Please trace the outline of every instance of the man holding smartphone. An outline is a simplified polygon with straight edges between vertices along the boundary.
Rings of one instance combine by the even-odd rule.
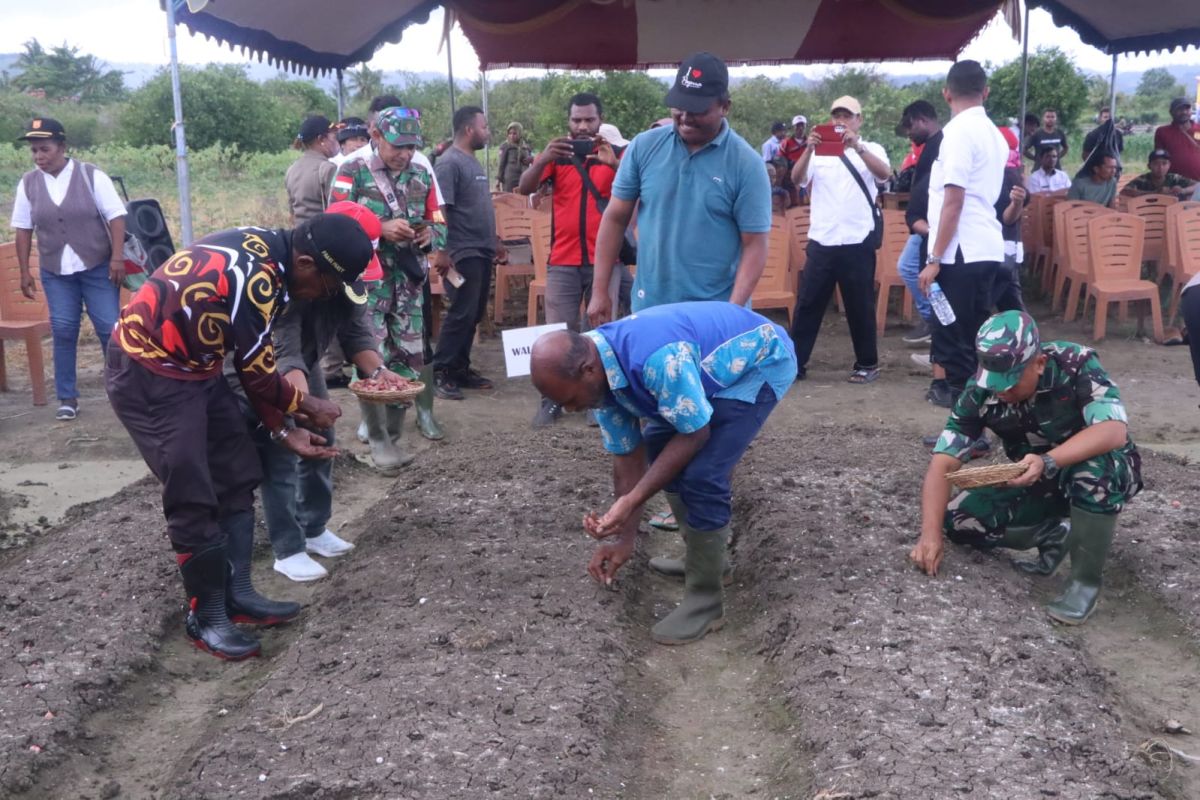
[[[861,105],[854,97],[843,96],[831,103],[831,123],[812,128],[807,145],[791,172],[794,185],[808,189],[812,199],[807,263],[801,279],[791,333],[795,344],[799,380],[804,378],[826,308],[836,286],[840,288],[856,358],[848,382],[861,385],[875,381],[879,374],[874,303],[875,251],[879,244],[870,241],[876,225],[878,183],[890,177],[890,167],[885,149],[876,143],[863,141],[858,132],[863,122]]]
[[[568,135],[551,140],[522,175],[517,187],[517,193],[529,195],[545,185],[552,187],[553,236],[548,266],[545,298],[547,323],[565,322],[571,331],[580,331],[580,304],[589,301],[593,290],[595,243],[602,215],[609,201],[619,161],[610,143],[598,134],[603,117],[601,99],[593,93],[575,94],[568,103]],[[535,428],[554,424],[561,410],[547,398],[543,398],[532,423]],[[621,273],[614,269],[605,288],[615,309]]]

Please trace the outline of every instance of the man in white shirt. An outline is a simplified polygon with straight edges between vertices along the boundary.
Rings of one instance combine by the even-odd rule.
[[[817,125],[810,131],[806,146],[791,172],[795,186],[807,188],[812,202],[806,265],[799,288],[791,334],[794,341],[798,367],[797,378],[803,380],[825,311],[836,286],[840,289],[856,357],[848,382],[860,384],[873,382],[879,375],[874,304],[876,244],[870,241],[879,212],[876,205],[877,183],[887,179],[891,170],[885,150],[879,144],[863,141],[858,133],[862,123],[861,105],[854,97],[843,96],[831,104],[831,122],[841,137],[842,155],[816,154],[823,140]]]
[[[1001,192],[1009,148],[996,126],[989,120],[982,105],[988,94],[987,75],[977,61],[963,60],[951,66],[943,93],[953,115],[945,127],[940,153],[931,171],[928,217],[930,228],[927,264],[919,276],[920,289],[927,294],[936,281],[954,311],[955,321],[946,325],[939,320],[933,329],[931,359],[945,369],[947,383],[956,398],[977,369],[975,338],[980,326],[989,317],[993,302],[993,286],[1004,255],[1004,240],[995,207]]]
[[[1057,169],[1058,159],[1058,149],[1050,145],[1041,149],[1038,154],[1039,169],[1031,173],[1027,181],[1028,191],[1032,194],[1043,194],[1068,190],[1071,184],[1071,178],[1064,171]]]

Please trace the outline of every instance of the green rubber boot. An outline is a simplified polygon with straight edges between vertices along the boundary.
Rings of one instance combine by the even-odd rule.
[[[437,441],[444,438],[444,432],[433,415],[434,391],[433,365],[429,364],[424,367],[420,374],[420,379],[426,387],[415,400],[417,429],[421,435],[427,439]]]
[[[1066,541],[1071,528],[1069,520],[1052,517],[1036,525],[1024,526],[1009,526],[999,546],[1017,550],[1026,550],[1034,547],[1038,548],[1038,557],[1034,559],[1012,559],[1010,563],[1017,570],[1028,574],[1051,575],[1056,571],[1066,556]]]
[[[725,567],[727,545],[730,534],[729,525],[713,531],[697,531],[681,523],[681,528],[685,530],[686,545],[684,595],[681,604],[652,628],[652,637],[656,642],[669,645],[687,644],[702,639],[707,633],[720,629],[724,622],[722,575]]]
[[[683,582],[685,574],[684,558],[661,557],[650,558],[649,566],[652,571],[663,577]],[[683,524],[686,519],[687,509],[678,494],[663,492],[673,515],[680,526],[680,535],[686,547],[686,541],[683,531]],[[726,552],[725,566],[722,576],[722,583],[726,586],[731,585],[733,581],[732,576],[734,567]]]
[[[1071,557],[1071,577],[1063,593],[1045,608],[1051,618],[1064,624],[1075,625],[1084,623],[1095,609],[1102,585],[1102,574],[1112,541],[1117,521],[1117,515],[1096,514],[1071,507],[1071,534],[1068,540],[1068,547]]]

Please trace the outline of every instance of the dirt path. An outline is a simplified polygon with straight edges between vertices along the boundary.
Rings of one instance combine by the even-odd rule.
[[[638,626],[635,640],[642,644],[629,667],[623,693],[626,704],[614,740],[625,743],[633,765],[625,797],[631,800],[657,800],[661,798],[717,798],[721,800],[757,796],[788,800],[807,797],[808,779],[800,767],[798,726],[778,691],[779,677],[774,666],[763,658],[744,596],[753,589],[736,583],[726,590],[727,623],[720,633],[685,647],[664,647],[648,642],[648,627],[675,607],[683,586],[641,569],[627,577],[626,583],[639,587],[628,592],[628,607]],[[676,533],[653,535],[648,555],[675,555],[680,547]]]

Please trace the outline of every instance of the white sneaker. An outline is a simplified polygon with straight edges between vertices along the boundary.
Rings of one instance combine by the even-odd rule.
[[[303,551],[284,559],[277,559],[274,563],[274,570],[288,578],[294,581],[301,582],[314,581],[325,577],[329,574],[326,569]]]
[[[336,557],[344,554],[355,548],[354,544],[339,537],[329,529],[325,529],[318,537],[307,538],[306,547],[307,551],[325,557]]]
[[[914,353],[909,356],[913,362],[918,365],[925,368],[931,368],[931,358],[929,354]]]

